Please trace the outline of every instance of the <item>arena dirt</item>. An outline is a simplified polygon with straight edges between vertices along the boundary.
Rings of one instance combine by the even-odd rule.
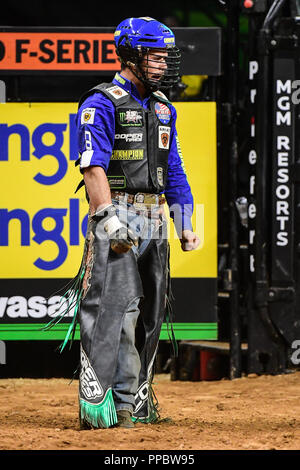
[[[100,450],[183,450],[222,449],[226,450],[273,449],[300,450],[300,371],[295,373],[273,376],[249,376],[231,380],[189,382],[181,381],[171,381],[168,374],[156,375],[154,383],[155,391],[161,407],[161,422],[154,425],[139,424],[132,430],[116,428],[87,431],[79,431],[78,419],[77,394],[78,382],[74,381],[70,384],[68,379],[0,379],[0,449],[5,450],[69,450],[73,449]]]

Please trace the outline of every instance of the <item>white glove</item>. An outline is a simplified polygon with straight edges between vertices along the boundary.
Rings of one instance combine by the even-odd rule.
[[[92,218],[97,221],[101,221],[104,225],[104,229],[109,237],[112,250],[119,254],[124,253],[130,250],[133,244],[136,246],[138,245],[138,239],[131,229],[121,222],[116,213],[116,209],[112,203],[111,205],[107,206],[96,211]]]

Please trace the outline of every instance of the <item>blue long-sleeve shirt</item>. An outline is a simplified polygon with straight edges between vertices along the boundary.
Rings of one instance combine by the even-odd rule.
[[[78,151],[81,156],[80,165],[81,171],[90,166],[101,166],[107,172],[114,145],[115,131],[115,108],[112,102],[103,93],[96,93],[88,97],[82,104],[77,113],[76,122],[78,133]],[[177,114],[174,106],[170,105],[172,117],[172,123],[170,137],[170,145],[168,161],[168,168],[167,183],[164,192],[170,210],[170,214],[174,221],[179,236],[182,229],[188,229],[192,230],[191,218],[193,210],[193,198],[185,171],[178,137],[176,127],[176,122]],[[117,72],[112,82],[127,91],[144,109],[149,109],[149,95],[142,100],[135,85]]]

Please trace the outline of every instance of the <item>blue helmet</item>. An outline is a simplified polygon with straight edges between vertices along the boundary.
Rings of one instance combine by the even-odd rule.
[[[179,80],[180,51],[175,44],[175,38],[174,34],[169,27],[154,19],[149,17],[143,17],[139,18],[127,18],[118,25],[114,34],[114,38],[116,46],[116,51],[123,66],[128,67],[144,84],[149,90],[154,91],[160,88],[169,88],[176,84]]]

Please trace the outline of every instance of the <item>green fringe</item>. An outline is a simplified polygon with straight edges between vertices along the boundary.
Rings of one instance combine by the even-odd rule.
[[[77,322],[78,322],[78,312],[82,295],[83,293],[82,283],[85,272],[85,268],[81,266],[77,275],[73,280],[71,286],[64,295],[62,295],[60,306],[61,310],[63,305],[66,305],[62,312],[46,324],[41,330],[46,331],[54,327],[75,307],[74,312],[73,318],[68,330],[65,338],[63,342],[58,348],[61,353],[64,349],[69,339],[70,339],[70,348],[72,346],[75,334]]]
[[[59,349],[61,353],[64,349],[71,335],[70,346],[70,350],[73,343],[74,338],[75,334],[77,321],[78,321],[77,316],[78,311],[82,294],[82,290],[78,295],[78,298],[76,302],[76,306],[74,311],[74,315],[72,321],[70,325],[63,343],[61,344],[59,348]]]
[[[173,348],[173,356],[176,357],[178,356],[178,347],[173,328],[173,314],[172,303],[171,303],[174,298],[171,287],[170,264],[170,250],[168,246],[168,251],[167,274],[167,283],[166,302],[165,321],[166,319],[167,330],[168,336]]]
[[[172,307],[169,299],[166,295],[166,312],[165,317],[167,328],[167,332],[173,348],[173,353],[174,357],[178,357],[178,346],[173,328],[173,322],[172,318],[173,314]]]
[[[89,403],[82,399],[81,398],[79,403],[80,409],[80,419],[95,428],[108,428],[112,426],[117,423],[117,416],[112,393],[112,389],[109,389],[106,394],[104,399],[101,403],[96,405]]]

